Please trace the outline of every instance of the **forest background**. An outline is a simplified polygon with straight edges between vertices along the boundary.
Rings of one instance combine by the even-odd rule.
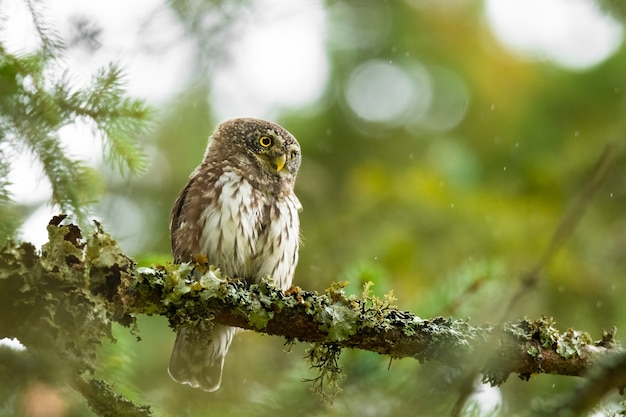
[[[294,284],[320,293],[333,282],[350,282],[345,291],[360,295],[364,283],[372,281],[374,294],[394,293],[397,306],[425,318],[441,315],[483,323],[502,317],[510,319],[553,317],[559,327],[587,330],[595,340],[613,326],[625,326],[624,275],[626,268],[626,161],[623,145],[626,128],[626,57],[623,40],[624,8],[617,2],[533,3],[513,11],[514,21],[493,1],[420,2],[302,1],[288,8],[261,1],[146,1],[131,14],[112,1],[107,13],[84,9],[33,2],[0,2],[2,56],[40,54],[42,44],[28,11],[30,5],[43,24],[57,30],[65,46],[53,67],[78,84],[110,60],[126,71],[130,96],[145,99],[153,110],[137,114],[153,121],[132,138],[146,159],[119,171],[107,156],[85,120],[72,119],[58,133],[67,155],[84,159],[94,177],[90,208],[77,199],[84,219],[97,218],[122,248],[142,265],[170,262],[168,216],[177,193],[202,157],[208,136],[219,121],[232,116],[261,116],[279,122],[300,140],[304,158],[296,189],[305,210],[301,214],[303,246]],[[342,352],[343,390],[332,406],[320,400],[301,379],[314,376],[303,359],[307,344],[295,344],[287,353],[283,339],[247,332],[238,336],[227,358],[222,388],[212,395],[173,383],[165,371],[175,335],[162,317],[138,316],[140,341],[125,328],[113,327],[117,342],[104,344],[97,373],[135,402],[150,404],[162,415],[287,415],[327,416],[336,415],[447,415],[458,397],[456,371],[438,363],[419,364],[409,359],[389,362],[388,358],[367,351]],[[47,204],[54,196],[35,148],[10,146],[12,138],[0,135],[4,174],[3,241],[12,236],[39,244],[46,241],[46,222],[60,207]],[[570,392],[580,379],[542,374],[526,382],[514,377],[498,388],[478,385],[465,413],[472,415],[524,415],[530,404]],[[590,205],[556,255],[544,264],[537,283],[504,317],[502,310],[518,290],[520,278],[540,261],[562,220],[580,197]],[[60,407],[61,415],[86,415],[88,409],[81,397],[66,388],[16,384],[4,391],[3,408],[32,415],[22,406],[34,390]],[[585,194],[594,166],[607,148],[611,162],[602,182]],[[506,33],[517,25],[532,28],[522,41]],[[602,416],[622,399],[616,396],[607,399]],[[16,29],[15,13],[22,13],[22,29]],[[563,8],[549,16],[546,6]]]

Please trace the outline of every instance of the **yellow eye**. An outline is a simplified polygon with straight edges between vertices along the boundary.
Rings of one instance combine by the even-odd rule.
[[[269,147],[272,145],[273,141],[271,137],[265,135],[260,137],[259,142],[260,145],[265,148]]]

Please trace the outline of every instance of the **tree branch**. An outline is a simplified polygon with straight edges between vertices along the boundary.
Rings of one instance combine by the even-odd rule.
[[[48,227],[49,241],[39,254],[31,244],[10,245],[0,249],[0,293],[6,297],[0,305],[0,337],[17,337],[31,352],[57,356],[68,363],[74,387],[90,396],[90,404],[98,404],[100,416],[104,405],[119,402],[106,390],[99,390],[96,385],[75,379],[77,375],[92,371],[96,365],[95,349],[109,334],[112,321],[128,326],[134,323],[134,314],[157,314],[167,316],[173,329],[213,321],[286,338],[290,341],[314,342],[316,351],[310,356],[319,372],[337,373],[336,356],[341,348],[359,348],[396,358],[413,357],[421,362],[433,360],[461,369],[484,362],[483,379],[494,385],[503,383],[512,372],[526,379],[533,374],[542,373],[581,376],[603,355],[620,351],[614,340],[614,331],[605,333],[601,341],[594,342],[587,333],[570,329],[559,333],[551,319],[524,320],[502,324],[475,326],[466,321],[440,317],[423,319],[395,307],[390,296],[381,299],[368,295],[367,287],[362,297],[346,296],[341,285],[335,283],[321,295],[293,287],[283,293],[267,280],[248,286],[243,282],[222,277],[218,270],[204,263],[159,266],[154,268],[139,268],[98,225],[93,235],[84,240],[79,229],[73,225],[61,225],[63,217],[56,217]],[[140,415],[149,415],[146,407],[122,405]]]
[[[526,320],[496,325],[473,326],[466,321],[440,317],[424,320],[406,311],[397,310],[388,300],[372,297],[358,298],[354,296],[346,297],[341,286],[334,283],[322,296],[293,287],[284,293],[266,281],[246,287],[240,282],[221,278],[219,271],[203,265],[185,265],[151,269],[140,269],[120,286],[120,310],[133,313],[149,312],[168,316],[173,327],[186,326],[208,317],[220,323],[305,342],[329,343],[342,348],[356,348],[387,355],[394,359],[412,357],[421,362],[435,360],[459,368],[475,363],[476,355],[481,355],[486,351],[491,354],[487,367],[482,370],[488,381],[495,385],[503,383],[511,372],[526,378],[535,373],[546,373],[575,376],[581,376],[599,356],[614,348],[613,334],[609,333],[600,342],[593,342],[588,334],[570,329],[563,333],[555,329],[551,320],[544,317],[533,322]],[[186,277],[195,269],[207,268],[199,280],[187,281]]]
[[[83,395],[94,412],[98,415],[104,417],[148,417],[152,415],[149,406],[137,405],[114,391],[106,382],[95,379],[86,379],[78,375],[72,382],[72,387]]]
[[[576,416],[583,415],[595,406],[595,404],[616,387],[623,393],[626,383],[626,355],[623,351],[600,359],[597,364],[586,373],[586,379],[575,389],[556,402],[547,404],[535,411],[533,416],[551,416],[555,417]]]

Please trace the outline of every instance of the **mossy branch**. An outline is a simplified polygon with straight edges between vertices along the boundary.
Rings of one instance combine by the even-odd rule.
[[[557,330],[550,319],[544,318],[534,321],[523,320],[518,322],[493,325],[473,326],[466,321],[440,317],[424,320],[409,312],[399,310],[384,300],[346,297],[341,286],[334,284],[322,295],[305,291],[295,286],[284,293],[266,281],[247,287],[240,282],[222,278],[218,270],[208,268],[197,281],[186,280],[195,267],[188,265],[152,269],[142,268],[123,279],[118,296],[119,311],[135,314],[146,313],[168,316],[173,327],[186,326],[208,317],[220,323],[305,342],[331,344],[336,347],[362,349],[386,355],[393,359],[412,357],[422,362],[436,360],[459,369],[475,361],[477,356],[489,351],[488,366],[483,370],[487,380],[496,386],[505,381],[510,373],[516,373],[525,378],[537,373],[546,373],[575,376],[581,376],[601,353],[605,353],[613,347],[613,333],[607,333],[604,339],[594,343],[588,334],[570,329],[562,333]]]
[[[526,379],[532,374],[545,373],[578,376],[584,375],[602,356],[621,351],[614,340],[614,331],[605,332],[601,340],[594,342],[587,333],[573,330],[559,332],[550,319],[522,320],[517,322],[476,326],[467,321],[440,317],[423,319],[393,306],[391,297],[381,299],[370,296],[366,290],[362,297],[346,296],[341,284],[334,284],[322,295],[294,287],[283,293],[267,280],[248,286],[243,282],[222,277],[219,271],[204,263],[159,266],[154,268],[139,268],[100,227],[86,240],[75,225],[61,225],[63,217],[56,217],[48,227],[49,241],[39,253],[31,244],[9,245],[0,250],[0,294],[5,295],[0,307],[0,337],[17,337],[32,353],[59,357],[66,366],[64,373],[75,376],[91,372],[96,366],[95,348],[110,335],[110,324],[115,321],[127,326],[133,324],[135,314],[157,314],[167,316],[173,328],[195,324],[202,320],[209,320],[298,341],[314,343],[310,358],[322,377],[315,382],[337,382],[337,354],[343,348],[358,348],[386,355],[393,359],[412,357],[421,362],[435,360],[460,369],[482,364],[483,379],[495,385],[503,383],[512,372]],[[128,403],[110,394],[109,390],[88,389],[91,404],[114,403],[128,408]],[[148,415],[147,409],[138,406],[136,415]],[[102,395],[102,401],[92,398]],[[326,395],[323,385],[320,392]]]

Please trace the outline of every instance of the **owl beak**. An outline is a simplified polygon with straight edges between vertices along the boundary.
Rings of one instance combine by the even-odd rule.
[[[276,171],[279,172],[282,170],[286,162],[286,155],[284,154],[282,154],[277,157],[273,161],[276,168]]]

